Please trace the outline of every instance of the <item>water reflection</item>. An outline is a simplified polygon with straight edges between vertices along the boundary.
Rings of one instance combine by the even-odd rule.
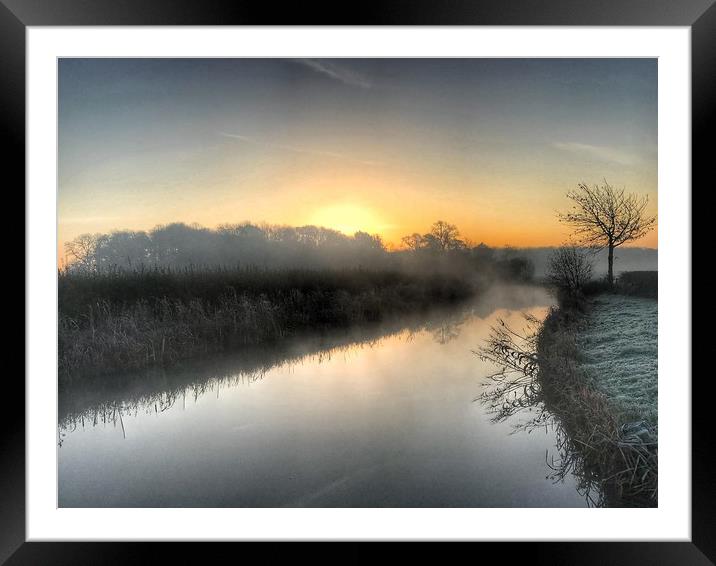
[[[492,424],[481,403],[471,403],[482,376],[490,372],[490,366],[476,358],[470,350],[487,338],[498,317],[510,323],[525,309],[538,319],[545,315],[551,299],[539,288],[498,288],[477,302],[372,327],[301,336],[293,340],[188,363],[173,368],[77,383],[60,393],[59,406],[59,503],[61,507],[267,507],[290,506],[343,507],[502,507],[584,506],[568,477],[561,486],[545,481],[544,451],[555,444],[553,433],[525,437],[510,435],[512,423]]]
[[[405,318],[389,323],[326,333],[309,334],[275,344],[245,347],[227,355],[212,357],[210,365],[203,360],[186,362],[169,369],[155,369],[110,376],[96,381],[86,381],[60,391],[58,407],[59,411],[58,446],[62,446],[64,438],[79,427],[103,425],[119,426],[126,438],[122,416],[165,412],[181,400],[182,408],[186,408],[187,397],[194,404],[202,396],[209,394],[221,395],[219,390],[252,383],[262,379],[273,370],[303,364],[323,364],[338,356],[350,355],[363,348],[378,348],[390,337],[410,342],[417,333],[427,332],[435,343],[443,345],[459,337],[462,324],[482,310],[469,303],[450,309],[436,309],[428,314],[426,319]]]
[[[545,453],[546,463],[550,471],[546,478],[556,482],[564,482],[566,478],[576,478],[578,491],[590,507],[608,506],[608,499],[601,487],[602,481],[598,473],[587,464],[578,445],[570,437],[558,416],[548,410],[549,401],[543,394],[539,379],[540,368],[537,355],[537,338],[542,322],[531,315],[525,313],[521,330],[516,330],[503,320],[499,319],[482,346],[475,353],[484,361],[494,365],[499,370],[489,375],[484,385],[486,390],[477,398],[492,416],[492,423],[501,423],[510,420],[513,432],[524,432],[528,434],[540,429],[551,433],[555,439],[554,449]]]

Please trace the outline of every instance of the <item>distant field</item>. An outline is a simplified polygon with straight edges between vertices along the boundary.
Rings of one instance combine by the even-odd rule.
[[[583,354],[582,366],[586,373],[594,382],[596,388],[604,392],[626,418],[631,420],[644,419],[653,425],[657,425],[657,319],[657,300],[619,295],[602,294],[595,299],[589,323],[579,334],[578,343]]]

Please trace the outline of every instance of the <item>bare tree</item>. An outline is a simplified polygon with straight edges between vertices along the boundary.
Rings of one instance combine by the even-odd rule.
[[[425,250],[429,250],[435,252],[443,252],[454,250],[465,249],[467,246],[466,241],[460,238],[460,234],[458,229],[455,225],[439,220],[431,226],[430,232],[422,235],[418,233],[414,233],[403,237],[402,242],[405,247],[412,251]]]
[[[363,250],[385,252],[386,250],[386,246],[382,238],[379,234],[371,234],[361,231],[356,231],[353,236],[352,240],[355,247],[362,248]]]
[[[629,241],[641,238],[655,227],[656,217],[647,215],[645,211],[648,203],[648,196],[640,197],[632,193],[626,194],[623,189],[616,189],[604,180],[604,185],[590,187],[581,182],[576,189],[568,192],[567,196],[574,204],[572,211],[559,214],[560,221],[565,222],[573,226],[579,244],[598,250],[608,247],[608,283],[613,285],[613,271],[614,249]]]
[[[100,234],[87,234],[79,235],[71,241],[65,243],[64,247],[67,254],[74,258],[72,266],[87,271],[91,270],[95,263],[97,249],[100,238]]]
[[[423,238],[419,233],[414,233],[407,236],[402,237],[402,242],[404,246],[412,251],[416,251],[422,248],[423,244]]]
[[[554,251],[551,256],[547,276],[548,282],[562,291],[572,296],[578,293],[591,278],[592,270],[592,266],[585,252],[578,248],[570,246],[562,246]]]
[[[432,225],[430,234],[434,239],[440,249],[444,251],[456,249],[460,249],[465,247],[465,243],[459,239],[459,230],[455,225],[439,220]]]

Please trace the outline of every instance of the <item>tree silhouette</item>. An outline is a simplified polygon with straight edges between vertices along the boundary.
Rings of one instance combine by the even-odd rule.
[[[94,268],[96,261],[96,254],[101,235],[99,234],[90,234],[86,233],[78,236],[74,239],[64,244],[65,252],[74,259],[74,264],[80,269],[84,271],[89,271]]]
[[[614,249],[629,241],[641,238],[655,227],[657,217],[645,215],[645,211],[648,201],[648,196],[640,197],[632,193],[626,194],[623,189],[616,189],[604,180],[604,185],[590,187],[584,183],[579,183],[577,189],[568,192],[567,196],[575,204],[570,212],[558,214],[561,221],[571,225],[575,228],[575,235],[579,244],[590,247],[596,250],[608,248],[608,283],[613,285],[613,269]]]
[[[410,235],[404,236],[401,240],[405,247],[413,251],[417,251],[423,247],[423,237],[418,233],[414,233]]]
[[[591,277],[592,266],[585,254],[584,251],[574,247],[564,246],[557,249],[552,253],[547,274],[547,281],[561,291],[569,295],[577,295]]]
[[[434,239],[434,241],[441,251],[445,251],[464,248],[465,246],[464,242],[459,239],[459,230],[455,225],[439,220],[432,225],[430,234]]]

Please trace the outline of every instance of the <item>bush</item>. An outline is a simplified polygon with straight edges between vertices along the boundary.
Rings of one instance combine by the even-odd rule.
[[[658,271],[631,271],[621,273],[618,278],[616,284],[617,291],[623,294],[656,299],[658,296]]]
[[[584,284],[582,291],[585,296],[592,296],[608,292],[612,292],[613,288],[610,286],[608,281],[606,277],[599,279],[593,279]]]
[[[557,289],[559,293],[571,298],[577,297],[583,294],[584,287],[590,281],[592,273],[592,265],[587,256],[587,252],[579,248],[568,246],[562,246],[554,251],[551,255],[547,275],[547,281]]]

